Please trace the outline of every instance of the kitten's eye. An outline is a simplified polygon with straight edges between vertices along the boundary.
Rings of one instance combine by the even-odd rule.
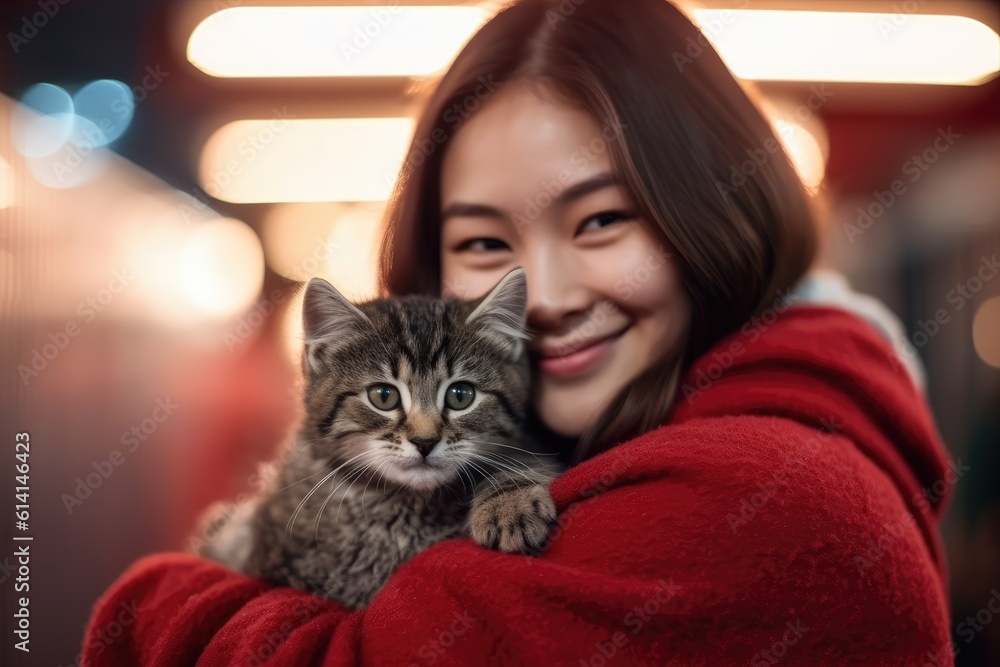
[[[450,385],[447,389],[445,395],[445,403],[448,408],[455,410],[461,410],[470,406],[475,397],[475,390],[472,384],[465,382],[457,382]]]
[[[395,409],[399,405],[400,399],[399,391],[391,385],[385,384],[374,384],[367,388],[367,395],[373,406],[380,410],[386,411]]]

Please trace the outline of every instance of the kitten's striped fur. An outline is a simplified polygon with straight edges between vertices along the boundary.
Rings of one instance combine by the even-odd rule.
[[[484,546],[508,552],[538,553],[545,545],[556,514],[547,486],[557,471],[555,464],[536,454],[522,432],[529,395],[528,364],[524,348],[526,297],[524,271],[519,269],[507,274],[487,296],[472,302],[413,296],[379,299],[353,305],[325,281],[314,279],[307,288],[303,306],[306,341],[303,364],[306,378],[304,423],[273,485],[244,516],[227,522],[221,539],[212,540],[201,552],[247,573],[330,597],[354,609],[367,605],[398,565],[444,538],[469,535]],[[474,399],[459,410],[470,395],[462,381],[474,387]],[[396,409],[381,410],[395,397],[399,400]]]

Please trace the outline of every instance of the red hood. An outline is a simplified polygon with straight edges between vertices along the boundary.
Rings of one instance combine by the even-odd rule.
[[[793,419],[803,424],[845,435],[891,479],[919,523],[946,585],[945,564],[937,527],[962,468],[949,459],[926,401],[889,343],[866,322],[839,309],[796,305],[775,322],[757,319],[723,340],[696,361],[681,381],[680,393],[669,423],[678,424],[694,418],[731,415],[771,415]]]

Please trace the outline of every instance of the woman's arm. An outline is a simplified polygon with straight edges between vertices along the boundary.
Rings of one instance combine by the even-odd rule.
[[[550,486],[560,517],[548,550],[534,559],[481,549],[468,539],[448,540],[400,567],[367,610],[349,613],[334,603],[287,588],[273,588],[188,555],[153,556],[134,565],[98,604],[86,635],[84,656],[88,665],[343,665],[558,665],[771,664],[783,658],[800,663],[952,664],[944,575],[936,524],[949,492],[947,463],[926,408],[913,384],[889,357],[891,350],[863,321],[837,311],[792,308],[777,321],[722,342],[692,368],[672,422],[571,468]]]
[[[521,664],[536,665],[667,664],[770,664],[768,657],[796,656],[797,661],[837,663],[847,658],[908,664],[928,659],[925,654],[948,644],[944,595],[922,536],[891,484],[847,439],[776,417],[710,418],[660,429],[571,470],[552,486],[561,518],[549,550],[537,559],[487,551],[466,539],[443,542],[401,567],[366,611],[349,612],[329,601],[286,588],[271,588],[209,562],[181,554],[152,556],[134,565],[99,603],[84,644],[88,665],[307,665],[450,665]]]

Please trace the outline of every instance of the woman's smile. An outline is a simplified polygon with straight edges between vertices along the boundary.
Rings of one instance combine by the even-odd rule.
[[[629,327],[607,335],[596,336],[584,341],[551,345],[543,345],[532,353],[539,370],[554,379],[577,380],[582,377],[591,374],[602,366],[602,362],[611,355],[618,342],[627,331]]]

